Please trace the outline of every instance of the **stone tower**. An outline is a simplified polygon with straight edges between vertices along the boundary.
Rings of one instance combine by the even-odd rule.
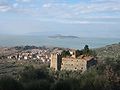
[[[74,50],[71,57],[76,58],[77,58],[77,54],[76,50]]]
[[[52,68],[56,70],[60,70],[61,68],[62,57],[61,54],[57,53],[52,53],[51,55],[51,59],[50,68]]]

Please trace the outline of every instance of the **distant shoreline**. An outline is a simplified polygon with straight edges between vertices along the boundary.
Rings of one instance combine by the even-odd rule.
[[[80,38],[77,36],[73,36],[67,35],[69,36],[61,35],[55,35],[51,36],[48,36],[48,38],[57,38],[62,39],[69,38],[73,39],[76,38]]]
[[[4,47],[4,46],[0,46],[0,50],[1,48],[15,48],[18,49],[19,48],[19,49],[24,49],[25,48],[25,49],[39,49],[40,48],[40,49],[43,48],[44,49],[44,48],[60,48],[60,49],[73,49],[73,48],[69,48],[69,47],[59,47],[59,46],[45,46],[44,44],[43,46],[36,46],[36,45],[17,45],[17,46],[6,46]],[[104,45],[105,46],[97,47],[97,48],[92,48],[92,49],[98,49],[98,48],[109,47],[109,46],[113,46],[113,45],[120,45],[120,42],[117,43],[109,44],[108,45]],[[74,49],[75,49],[75,48]]]
[[[32,46],[30,45],[39,46],[58,47],[73,48],[78,49],[82,49],[84,46],[85,45],[87,44],[88,45],[92,48],[96,48],[101,47],[107,45],[109,45],[115,43],[120,42],[120,39],[112,38],[87,38],[89,37],[85,38],[80,36],[79,38],[73,37],[75,38],[71,37],[73,38],[70,37],[58,38],[51,37],[53,38],[48,38],[49,35],[45,36],[0,36],[0,47],[7,47],[22,46],[28,45]]]

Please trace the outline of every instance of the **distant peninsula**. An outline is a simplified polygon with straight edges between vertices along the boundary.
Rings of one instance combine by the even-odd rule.
[[[69,38],[73,39],[76,38],[80,38],[77,36],[66,35],[68,36],[64,35],[57,34],[59,35],[48,36],[48,38],[57,38],[64,39]]]

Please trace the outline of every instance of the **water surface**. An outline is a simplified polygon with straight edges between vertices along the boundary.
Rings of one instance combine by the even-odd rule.
[[[69,48],[82,49],[86,44],[89,45],[90,48],[96,48],[111,44],[112,44],[120,42],[120,39],[118,38],[72,38],[74,39],[68,38],[63,39],[55,38],[49,38],[46,36],[0,36],[0,46],[4,47],[7,46],[11,47],[12,46],[30,45],[41,46],[51,46],[62,47]]]

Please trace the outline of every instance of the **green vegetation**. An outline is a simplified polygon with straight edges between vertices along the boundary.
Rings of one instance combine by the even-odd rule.
[[[84,49],[82,51],[83,53],[82,54],[86,56],[96,56],[96,54],[95,50],[93,50],[89,49],[89,46],[87,45],[85,45]]]
[[[83,51],[81,50],[76,50],[76,56],[77,54],[76,58],[77,57],[83,54]]]
[[[95,50],[89,49],[89,46],[87,45],[85,45],[84,48],[85,49],[79,50],[76,51],[77,55],[78,56],[83,55],[88,56],[92,56],[96,57],[96,55],[97,55]]]
[[[81,74],[81,72],[79,71],[64,71],[66,70],[60,71],[55,71],[46,67],[42,67],[38,69],[36,69],[32,66],[28,66],[24,68],[21,72],[18,73],[17,77],[13,79],[13,78],[5,76],[6,77],[0,78],[0,90],[120,90],[120,57],[117,57],[117,59],[111,58],[107,58],[103,60],[105,61],[100,63],[96,66],[92,67],[85,72]]]
[[[62,57],[66,57],[71,55],[70,54],[69,50],[65,51],[67,50],[63,50],[61,54],[62,54]]]
[[[91,56],[95,56],[96,58],[96,54],[95,50],[93,50],[89,49],[89,46],[87,45],[85,45],[84,49],[80,50],[76,50],[76,56],[79,57],[80,55]],[[63,50],[61,54],[62,54],[62,58],[63,57],[71,56],[70,52],[68,51],[70,50]]]
[[[34,46],[30,46],[26,45],[28,46],[15,46],[14,48],[17,50],[25,50],[34,49],[38,49],[39,47]]]
[[[86,44],[83,50],[83,54],[88,55],[90,51],[89,48],[88,44],[87,46]]]
[[[30,65],[25,63],[21,66],[18,67],[22,69],[18,69],[17,65],[11,62],[3,61],[8,63],[5,63],[7,64],[1,63],[0,76],[0,90],[120,90],[120,53],[119,44],[113,44],[115,45],[110,45],[103,48],[92,50],[89,49],[88,45],[85,45],[84,49],[82,50],[78,50],[76,51],[77,55],[83,55],[81,54],[88,55],[93,55],[98,57],[100,61],[97,65],[90,68],[82,74],[81,71],[68,71],[64,70],[60,71],[55,71],[51,69],[50,69],[46,66],[40,66],[39,64],[39,68],[32,66],[33,64]],[[62,53],[63,57],[69,56],[71,52],[67,51],[63,51]],[[11,76],[11,75],[15,74],[15,77]],[[6,69],[7,67],[7,73],[6,71],[5,67]],[[8,73],[13,73],[9,75]],[[23,70],[23,65],[24,65],[24,69]],[[102,56],[102,60],[101,58]]]
[[[108,45],[104,47],[100,48],[94,49],[96,53],[98,58],[101,60],[103,60],[108,57],[111,58],[115,58],[116,59],[119,55],[120,57],[120,44],[111,44],[113,45]]]
[[[23,87],[21,83],[14,79],[10,77],[5,76],[1,78],[0,81],[0,90],[23,90]]]

